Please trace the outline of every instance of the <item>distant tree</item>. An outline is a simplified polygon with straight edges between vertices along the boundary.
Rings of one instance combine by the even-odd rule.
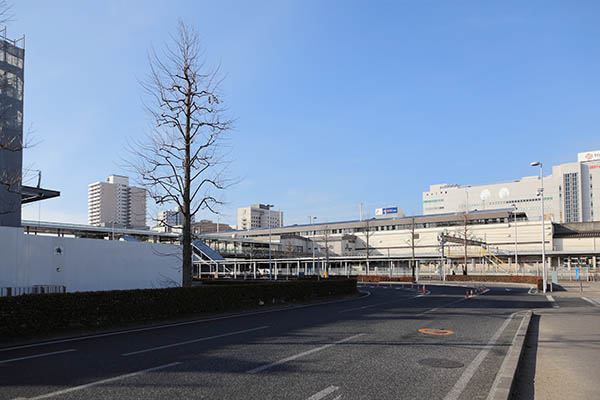
[[[197,32],[180,21],[177,36],[172,37],[172,43],[165,46],[164,52],[159,55],[153,50],[149,58],[150,72],[149,79],[141,84],[150,101],[146,106],[154,127],[145,139],[130,144],[131,159],[127,162],[136,172],[142,185],[157,204],[176,204],[183,214],[182,255],[182,285],[189,288],[192,283],[192,246],[191,219],[202,208],[217,214],[216,206],[223,204],[216,193],[233,183],[226,177],[223,139],[232,126],[233,121],[227,117],[220,88],[222,82],[217,69],[210,69],[205,65]]]

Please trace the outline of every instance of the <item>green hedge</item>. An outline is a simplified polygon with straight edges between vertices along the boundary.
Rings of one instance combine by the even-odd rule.
[[[356,289],[356,279],[345,280],[295,281],[267,282],[250,285],[208,285],[200,287],[65,293],[61,294],[28,295],[0,298],[0,337],[41,334],[69,328],[113,327],[126,323],[147,321],[189,316],[200,313],[229,311],[257,307],[260,301],[269,304],[275,299],[276,303],[301,301],[319,297],[354,293]]]

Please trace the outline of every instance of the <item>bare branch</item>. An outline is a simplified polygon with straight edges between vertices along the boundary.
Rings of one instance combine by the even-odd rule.
[[[176,204],[184,215],[183,234],[183,286],[191,286],[191,219],[201,208],[216,213],[216,207],[224,203],[215,195],[233,183],[226,178],[226,165],[223,137],[232,129],[233,121],[227,114],[220,88],[222,81],[217,69],[210,69],[206,67],[197,32],[180,21],[177,33],[160,53],[151,48],[148,56],[150,71],[147,79],[139,83],[145,95],[144,107],[152,123],[152,128],[144,139],[130,144],[129,148],[131,157],[126,162],[139,178],[140,184],[145,187],[157,204]]]

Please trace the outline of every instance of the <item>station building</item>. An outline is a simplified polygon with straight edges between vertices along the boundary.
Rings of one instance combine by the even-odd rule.
[[[430,186],[430,190],[422,193],[423,215],[430,215],[459,212],[505,208],[512,208],[525,213],[530,221],[541,220],[540,176],[528,176],[514,181],[484,185],[466,186],[455,184],[436,184]],[[578,153],[578,161],[553,166],[551,174],[543,177],[545,219],[553,222],[566,223],[586,222],[600,220],[600,150]]]

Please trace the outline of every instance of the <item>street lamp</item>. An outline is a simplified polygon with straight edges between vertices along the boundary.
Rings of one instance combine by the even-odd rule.
[[[314,229],[313,231],[312,250],[312,272],[314,275],[315,271],[315,248]],[[309,221],[311,225],[311,227],[313,226],[314,222],[317,218],[318,217],[313,217],[309,216]]]
[[[540,175],[541,187],[538,193],[541,197],[542,227],[542,257],[543,279],[543,292],[546,293],[547,289],[547,272],[546,268],[545,245],[545,223],[544,200],[543,175],[543,166],[541,162],[536,161],[529,164],[533,167],[538,166],[540,167]]]
[[[518,273],[518,255],[517,248],[518,244],[517,239],[517,213],[516,215],[517,208],[516,204],[512,204],[514,215],[515,235],[515,272]]]
[[[271,204],[267,204],[266,206],[268,210],[268,216],[269,236],[269,280],[272,280],[272,261],[271,244],[272,240],[271,231],[271,207],[275,206]]]

